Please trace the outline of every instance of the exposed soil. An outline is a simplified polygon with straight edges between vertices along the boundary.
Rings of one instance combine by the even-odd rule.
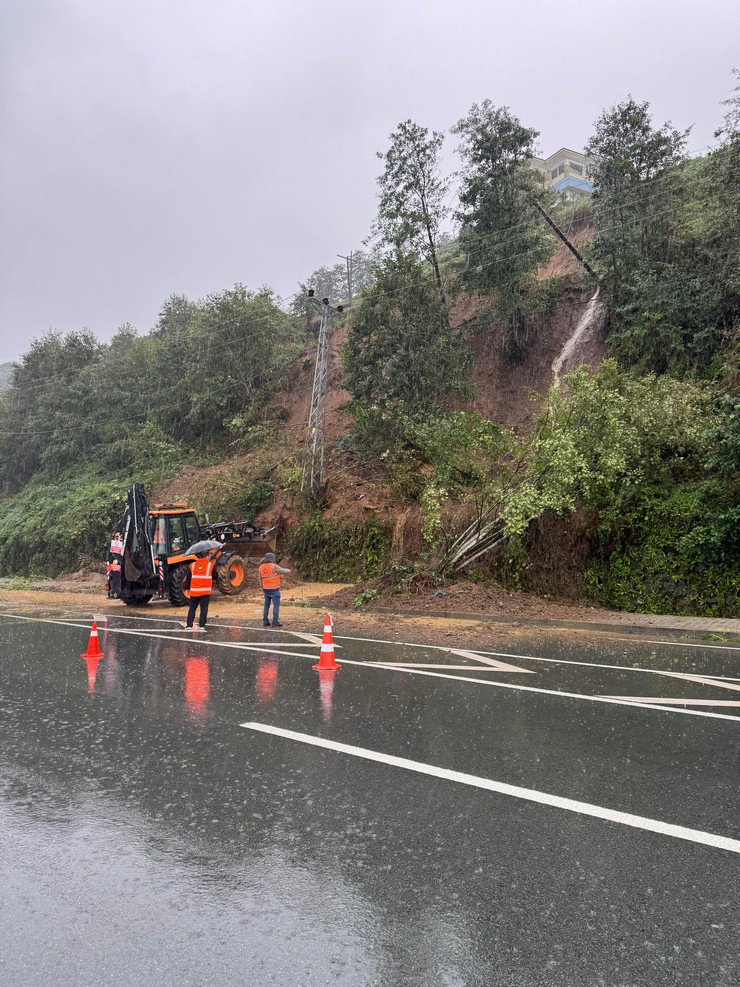
[[[288,576],[283,593],[284,602],[337,610],[353,620],[378,624],[371,614],[382,607],[399,614],[413,612],[474,614],[499,618],[565,621],[596,620],[618,624],[629,615],[614,614],[577,602],[582,590],[583,558],[576,534],[563,532],[540,547],[537,569],[543,576],[535,588],[544,596],[487,587],[463,579],[445,587],[416,587],[412,594],[385,594],[356,607],[355,600],[367,587],[306,584]],[[467,337],[476,359],[471,378],[476,397],[466,408],[478,410],[491,420],[526,431],[539,405],[532,394],[544,395],[553,380],[552,365],[577,325],[594,291],[580,287],[580,265],[563,244],[559,246],[548,264],[538,272],[539,279],[559,274],[570,287],[556,303],[553,313],[539,325],[524,362],[512,367],[501,354],[501,333],[495,323]],[[330,336],[330,359],[324,422],[325,447],[325,518],[345,523],[373,515],[393,529],[392,558],[414,558],[422,548],[418,508],[401,504],[395,496],[388,471],[381,461],[370,462],[337,447],[337,442],[351,431],[352,421],[347,411],[350,395],[341,388],[342,373],[340,355],[349,331],[347,326],[336,328]],[[273,410],[280,423],[280,441],[271,452],[263,448],[206,468],[188,467],[182,474],[150,492],[152,501],[192,501],[196,488],[228,493],[235,490],[235,504],[247,477],[269,473],[274,480],[280,466],[301,464],[310,408],[315,352],[311,345],[286,369],[284,383]],[[98,611],[122,606],[119,601],[107,601],[103,589],[105,572],[87,569],[38,585],[33,591],[0,589],[0,601],[53,601]],[[276,526],[280,539],[300,517],[300,505],[288,491],[278,491],[271,506],[255,519],[259,525]],[[236,598],[214,597],[214,607],[225,615],[250,614],[262,601],[258,590]],[[598,333],[575,356],[577,361],[597,366],[605,356],[604,341]],[[470,321],[480,308],[479,299],[459,296],[451,320],[460,327]],[[580,246],[590,234],[587,221],[567,233]],[[571,600],[555,599],[567,594]]]
[[[432,644],[448,644],[450,638],[463,639],[467,647],[482,646],[516,633],[532,620],[544,620],[558,623],[589,622],[614,625],[615,631],[634,622],[633,615],[613,612],[574,603],[543,598],[530,594],[483,587],[471,582],[461,581],[441,590],[429,587],[407,596],[398,594],[375,599],[358,607],[355,602],[363,588],[358,585],[320,584],[303,582],[292,576],[283,577],[281,616],[287,629],[321,634],[325,612],[332,612],[336,627],[346,634],[355,632],[368,636],[399,636],[398,623],[402,619],[407,633],[419,641]],[[127,608],[118,600],[108,600],[104,589],[105,575],[88,569],[28,587],[0,586],[0,610],[66,611],[83,614],[88,618],[105,613],[183,618],[184,610],[171,607],[167,601],[154,601],[144,608]],[[259,623],[262,605],[262,591],[249,589],[238,597],[225,597],[214,593],[209,619],[218,620],[232,618]]]
[[[552,366],[577,326],[593,294],[593,287],[583,288],[580,265],[563,243],[559,245],[548,264],[537,272],[538,279],[561,275],[567,289],[555,304],[553,312],[536,326],[524,362],[512,365],[502,354],[502,329],[494,322],[469,332],[465,341],[475,356],[470,378],[475,398],[458,407],[478,411],[492,421],[527,432],[553,379]],[[350,330],[346,324],[332,330],[329,343],[328,387],[324,407],[325,469],[329,518],[336,516],[348,520],[373,513],[393,522],[400,511],[389,490],[389,475],[380,462],[370,464],[349,452],[337,449],[337,443],[351,432],[353,422],[348,410],[351,395],[342,388],[341,352]],[[312,344],[286,368],[282,389],[271,410],[280,423],[280,440],[271,452],[247,453],[216,466],[203,468],[192,467],[151,493],[154,500],[191,500],[195,486],[207,488],[220,480],[223,487],[230,471],[248,472],[271,462],[275,467],[302,462],[309,416],[316,350]],[[601,330],[587,336],[562,370],[563,374],[577,365],[599,366],[607,354]],[[290,497],[278,495],[272,506],[256,520],[283,533],[298,516]],[[455,301],[451,314],[452,324],[464,327],[480,310],[480,299],[460,294]],[[581,247],[591,234],[588,222],[581,220],[567,234]]]

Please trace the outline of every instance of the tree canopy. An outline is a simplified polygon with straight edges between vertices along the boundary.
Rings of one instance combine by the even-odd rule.
[[[431,266],[441,299],[446,301],[438,255],[440,235],[444,221],[449,212],[446,200],[451,180],[441,174],[439,156],[445,136],[407,120],[399,125],[391,136],[389,150],[376,154],[384,163],[384,172],[377,180],[379,188],[378,214],[373,227],[374,234],[380,244],[397,252],[415,254],[426,259]]]
[[[554,247],[554,239],[537,212],[535,202],[547,202],[548,196],[541,175],[527,164],[534,155],[534,144],[539,132],[525,126],[505,107],[495,107],[488,99],[474,106],[451,130],[460,137],[459,153],[463,164],[459,194],[460,207],[456,215],[460,223],[460,246],[468,254],[468,263],[460,278],[464,286],[483,295],[494,294],[494,310],[506,323],[508,330],[507,351],[513,359],[519,359],[523,352],[527,328],[522,303],[522,289],[531,279],[531,272],[550,255]]]
[[[466,393],[465,372],[471,356],[457,332],[449,328],[446,309],[439,295],[435,281],[416,257],[399,253],[394,258],[387,258],[378,265],[374,284],[364,293],[354,319],[344,356],[345,385],[352,395],[361,426],[378,437],[392,432],[396,417],[403,410],[415,415],[423,415],[438,408],[445,398]]]

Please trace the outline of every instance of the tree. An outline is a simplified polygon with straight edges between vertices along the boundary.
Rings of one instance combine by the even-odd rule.
[[[470,354],[459,333],[449,328],[446,308],[441,299],[435,282],[415,256],[399,254],[378,264],[375,283],[366,290],[358,307],[343,356],[346,375],[345,385],[353,396],[359,431],[372,441],[384,442],[397,436],[396,419],[401,415],[422,416],[438,409],[445,398],[467,394],[465,371],[470,361]]]
[[[468,256],[468,264],[461,277],[464,285],[483,294],[495,294],[494,309],[507,325],[506,351],[514,360],[522,357],[528,328],[522,300],[522,289],[531,278],[529,273],[549,257],[555,242],[536,211],[535,202],[545,202],[547,195],[542,176],[527,164],[534,155],[534,144],[539,132],[523,126],[507,107],[496,108],[488,99],[480,105],[474,104],[469,113],[451,129],[462,140],[458,148],[463,164],[459,198],[461,207],[455,215],[461,224],[460,245]]]
[[[304,283],[300,283],[296,299],[297,304],[301,310],[309,289],[313,290],[318,299],[328,297],[333,305],[347,297],[347,288],[346,265],[337,263],[331,267],[323,266],[316,269],[307,279]]]
[[[182,430],[175,438],[213,441],[223,437],[229,421],[238,416],[243,426],[244,408],[254,402],[257,392],[263,390],[259,406],[252,409],[256,416],[264,415],[267,394],[277,383],[276,370],[294,355],[297,333],[295,321],[279,308],[270,290],[250,291],[239,283],[233,288],[209,295],[199,306],[198,312],[190,323],[187,343],[190,359],[185,378],[177,383],[180,398],[177,414]]]
[[[353,294],[358,295],[372,284],[375,278],[374,269],[380,258],[376,251],[368,252],[361,250],[353,250],[351,257]]]
[[[97,430],[82,425],[96,406],[95,395],[86,385],[90,379],[84,376],[86,369],[97,365],[100,357],[100,345],[88,330],[65,334],[52,331],[33,341],[29,350],[16,365],[7,397],[3,427],[0,437],[0,474],[2,488],[13,492],[19,489],[40,470],[46,469],[52,476],[80,460],[86,447],[97,441]]]
[[[719,148],[709,158],[707,164],[707,177],[713,196],[710,208],[703,213],[706,223],[707,239],[711,246],[716,265],[716,279],[722,290],[722,300],[719,317],[722,333],[718,358],[718,375],[724,387],[736,395],[740,395],[740,272],[740,83],[723,103],[727,108],[723,126],[715,134],[721,141]],[[740,80],[740,70],[733,69],[736,80]]]
[[[163,304],[155,326],[150,335],[156,338],[163,337],[172,342],[185,339],[190,323],[197,313],[198,305],[183,295],[173,294]]]
[[[738,300],[737,258],[738,229],[737,218],[738,186],[735,171],[725,168],[733,154],[726,148],[707,158],[687,162],[683,151],[689,131],[679,132],[668,123],[657,129],[652,126],[648,103],[638,103],[631,97],[599,116],[594,134],[585,150],[597,159],[595,178],[595,233],[591,255],[599,268],[610,317],[609,342],[621,364],[653,372],[695,375],[707,372],[731,331]]]
[[[151,418],[157,418],[168,404],[177,400],[174,390],[183,370],[177,359],[183,347],[183,340],[173,340],[160,352],[161,337],[139,337],[130,324],[124,324],[115,333],[109,344],[101,345],[99,358],[95,365],[87,368],[82,375],[81,388],[93,398],[86,422],[96,439],[98,448],[95,452],[88,446],[87,454],[104,467],[108,476],[130,475],[129,469],[132,459],[131,436]]]
[[[348,300],[347,263],[338,263],[330,267],[323,266],[316,269],[304,282],[300,282],[289,309],[292,314],[297,316],[306,314],[306,300],[310,289],[314,291],[315,297],[319,299],[328,297],[332,305]],[[369,253],[362,250],[352,250],[351,257],[352,291],[354,300],[374,282],[374,266],[381,260],[376,249]],[[315,318],[315,306],[311,306],[308,315],[309,330],[317,331],[319,320]]]
[[[670,129],[672,125],[668,122],[658,129],[652,127],[649,102],[637,103],[630,94],[626,100],[601,114],[595,124],[595,132],[586,146],[586,153],[596,159],[595,182],[596,201],[604,194],[631,188],[637,183],[654,179],[684,159],[684,149],[690,128],[683,132]]]
[[[651,122],[649,103],[637,103],[630,95],[625,101],[602,113],[595,123],[595,132],[584,150],[597,161],[594,174],[595,233],[593,255],[603,274],[606,288],[617,304],[623,299],[621,289],[642,259],[656,258],[668,247],[669,239],[665,234],[670,222],[666,214],[681,191],[675,167],[684,160],[683,150],[689,131],[681,133],[671,129],[670,122],[655,130]]]
[[[380,190],[379,195],[378,216],[373,227],[373,233],[380,243],[402,253],[413,253],[425,258],[432,268],[440,297],[445,303],[445,295],[438,257],[438,241],[441,225],[449,211],[445,203],[451,182],[440,174],[439,155],[444,139],[444,134],[433,131],[430,136],[429,130],[408,120],[399,125],[394,133],[390,135],[390,147],[385,153],[377,151],[377,156],[385,163],[384,172],[377,180]]]

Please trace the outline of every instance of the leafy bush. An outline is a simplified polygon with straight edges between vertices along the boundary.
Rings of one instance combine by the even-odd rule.
[[[93,477],[72,475],[54,484],[30,483],[21,493],[5,499],[0,505],[0,574],[55,576],[78,568],[83,555],[104,560],[111,534],[125,507],[127,484],[123,481],[106,481]]]
[[[681,495],[658,501],[638,517],[630,539],[622,540],[610,553],[601,553],[593,558],[586,574],[587,583],[595,600],[606,606],[645,613],[740,617],[740,572],[737,565],[738,555],[709,563],[702,558],[703,543],[701,538],[691,536],[706,529],[702,497],[687,495],[684,490]],[[737,526],[732,533],[737,549]]]
[[[287,549],[295,560],[298,572],[302,577],[320,581],[337,582],[352,582],[377,577],[389,567],[390,533],[374,519],[366,522],[357,522],[338,526],[316,512],[296,526],[289,537]]]

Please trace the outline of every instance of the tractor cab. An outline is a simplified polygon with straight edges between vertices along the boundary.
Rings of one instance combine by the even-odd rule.
[[[165,558],[171,561],[185,554],[188,547],[201,540],[202,536],[198,519],[193,509],[184,504],[174,503],[172,504],[154,504],[149,513],[150,539],[155,557],[160,559]]]

